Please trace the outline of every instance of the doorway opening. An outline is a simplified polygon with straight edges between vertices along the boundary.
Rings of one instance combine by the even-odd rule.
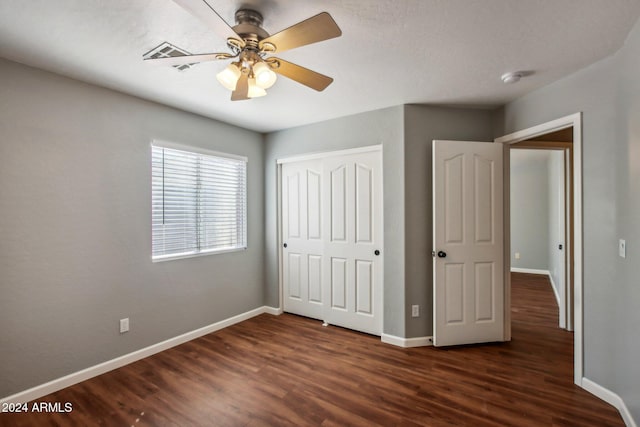
[[[573,126],[541,135],[510,145],[510,171],[511,191],[510,195],[511,259],[511,272],[542,274],[548,277],[555,295],[559,311],[558,324],[560,328],[573,331],[573,259],[571,255],[574,246],[573,217],[573,201],[571,184],[573,180],[572,160],[573,156]]]
[[[571,134],[571,154],[565,157],[565,162],[572,171],[569,187],[570,201],[567,213],[573,234],[566,242],[574,242],[568,250],[569,266],[568,270],[569,276],[567,283],[572,284],[568,299],[572,302],[570,314],[568,318],[574,331],[574,383],[582,387],[583,367],[583,351],[582,310],[583,304],[582,283],[582,158],[581,113],[577,113],[497,138],[495,142],[504,144],[504,164],[505,178],[510,175],[510,155],[511,146],[518,143],[524,142],[530,146],[536,145],[543,146],[548,142],[563,142],[561,141],[549,141],[550,135],[557,139],[564,133]],[[504,206],[505,224],[505,248],[504,252],[505,266],[505,339],[511,339],[511,315],[510,311],[511,287],[511,220],[510,203],[506,202]],[[507,177],[504,181],[504,193],[507,198],[510,194],[510,181]]]

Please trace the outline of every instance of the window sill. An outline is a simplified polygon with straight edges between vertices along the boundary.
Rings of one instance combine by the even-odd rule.
[[[235,252],[246,251],[247,249],[245,246],[240,248],[233,248],[212,250],[195,253],[191,253],[171,255],[160,256],[156,257],[152,257],[152,262],[155,263],[183,259],[199,257],[219,254]]]

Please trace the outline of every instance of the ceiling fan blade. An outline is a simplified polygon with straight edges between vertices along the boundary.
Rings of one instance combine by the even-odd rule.
[[[341,36],[342,32],[333,19],[327,12],[323,12],[266,38],[259,43],[261,49],[266,43],[275,46],[275,52],[280,52]]]
[[[199,19],[210,29],[226,40],[230,38],[239,40],[244,47],[244,42],[242,39],[210,5],[204,0],[173,0],[173,1]]]
[[[162,58],[145,58],[144,61],[149,64],[156,65],[171,65],[169,66],[178,65],[190,64],[231,58],[233,56],[226,53],[211,53],[209,54],[181,55]]]
[[[318,91],[322,91],[333,82],[333,78],[324,75],[303,67],[278,58],[269,58],[269,62],[273,71],[295,81]],[[279,66],[271,65],[273,64],[279,64]]]
[[[249,99],[248,94],[249,85],[248,82],[248,74],[242,73],[237,83],[236,88],[232,93],[231,98],[232,101],[246,100]]]

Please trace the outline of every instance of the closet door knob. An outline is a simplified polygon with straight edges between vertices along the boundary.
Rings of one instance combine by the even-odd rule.
[[[446,252],[442,251],[438,251],[437,255],[441,258],[445,258],[447,256]]]

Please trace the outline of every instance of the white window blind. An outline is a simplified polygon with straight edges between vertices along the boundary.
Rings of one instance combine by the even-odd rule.
[[[156,260],[229,250],[246,248],[246,160],[206,154],[154,145],[152,147],[152,258]]]

